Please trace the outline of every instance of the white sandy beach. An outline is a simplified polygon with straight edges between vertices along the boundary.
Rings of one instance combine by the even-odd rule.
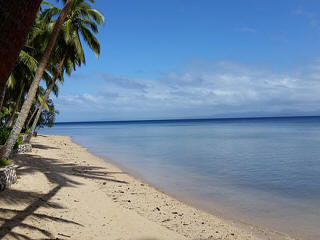
[[[257,235],[249,231],[241,229],[229,222],[185,204],[128,175],[117,167],[104,161],[90,153],[84,148],[72,142],[70,137],[46,135],[40,135],[32,140],[33,149],[32,153],[15,155],[15,160],[18,167],[18,183],[0,194],[0,239],[45,239],[122,240],[159,240],[190,239],[194,240],[215,239],[239,239],[248,240],[258,239]],[[267,239],[275,239],[264,231],[259,234]]]

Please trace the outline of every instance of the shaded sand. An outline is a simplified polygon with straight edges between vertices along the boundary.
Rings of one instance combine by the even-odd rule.
[[[46,135],[40,135],[32,140],[33,150],[30,154],[18,154],[14,158],[18,168],[19,182],[0,194],[0,239],[32,239],[117,240],[177,240],[190,239],[194,240],[215,239],[258,239],[251,233],[240,229],[228,222],[187,205],[126,174],[118,168],[89,153],[86,149],[72,142],[70,137]]]

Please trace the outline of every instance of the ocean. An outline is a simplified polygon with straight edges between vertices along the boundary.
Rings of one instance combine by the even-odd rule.
[[[259,118],[225,119],[136,121],[64,123],[57,123],[52,129],[41,129],[40,133],[72,136],[73,141],[85,147],[95,154],[109,159],[123,167],[130,173],[140,178],[163,191],[185,202],[230,219],[248,223],[256,226],[286,234],[292,237],[307,240],[320,239],[320,117],[291,117],[287,118]]]

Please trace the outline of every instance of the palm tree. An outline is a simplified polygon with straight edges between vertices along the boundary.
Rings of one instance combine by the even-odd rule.
[[[51,127],[54,125],[55,119],[57,114],[59,114],[59,111],[55,109],[54,102],[53,103],[52,99],[48,99],[47,102],[48,108],[43,111],[40,118],[38,122],[38,127],[40,128],[45,126],[50,127]]]
[[[39,106],[35,106],[37,105],[35,103],[33,108],[31,108],[31,112],[30,112],[31,114],[28,120],[25,125],[24,127],[25,129],[29,129],[30,124],[35,115],[39,109]]]
[[[26,142],[29,142],[31,140],[31,136],[32,137],[42,112],[42,110],[46,103],[49,97],[51,92],[54,88],[56,86],[56,82],[63,70],[63,65],[65,61],[65,56],[64,56],[60,63],[56,72],[55,76],[50,85],[47,89],[43,99],[42,102],[38,108],[37,113],[34,120],[30,131],[26,140]],[[31,118],[32,120],[32,115]]]
[[[22,97],[23,99],[23,95],[25,88],[25,84],[26,83],[22,82],[19,90],[19,88],[14,88],[20,91],[19,92],[16,102],[15,100],[15,105],[12,113],[11,114],[11,115],[6,123],[5,127],[7,128],[11,128],[13,124],[15,117],[17,113],[17,111],[21,103]]]
[[[91,8],[90,4],[89,4],[83,0],[75,0],[66,18],[62,28],[60,41],[58,42],[57,47],[64,50],[63,56],[58,68],[57,74],[52,82],[50,87],[48,90],[43,102],[38,111],[30,131],[28,135],[27,142],[29,142],[34,132],[43,108],[43,104],[47,101],[59,75],[63,72],[63,66],[66,58],[74,67],[77,65],[79,66],[83,63],[85,63],[85,55],[82,47],[80,35],[82,36],[86,43],[95,54],[96,56],[100,56],[100,44],[94,34],[98,34],[98,25],[103,25],[104,21],[104,17],[102,13],[95,9]],[[61,9],[55,8],[51,8],[44,14],[50,17],[54,16],[55,13],[61,12]]]
[[[78,56],[82,56],[82,60],[85,64],[85,56],[80,37],[81,35],[86,43],[95,54],[98,57],[100,53],[100,45],[97,39],[94,34],[98,34],[98,25],[104,25],[104,17],[102,13],[97,10],[92,8],[85,0],[75,0],[65,22],[62,29],[63,35],[67,44],[75,45],[76,49],[78,52]]]
[[[23,50],[19,53],[19,57],[15,67],[8,80],[6,84],[6,90],[8,86],[8,88],[11,93],[11,97],[15,102],[15,106],[10,118],[6,123],[6,128],[11,128],[17,111],[24,96],[31,83],[35,73],[38,64],[37,60],[30,55],[27,51]]]
[[[0,41],[1,45],[0,52],[0,59],[5,60],[0,62],[0,91],[3,95],[3,90],[6,86],[6,82],[12,70],[22,48],[26,40],[29,31],[35,18],[42,0],[27,0],[29,1],[21,0],[0,0],[0,12],[5,14],[0,14]]]
[[[2,111],[3,104],[4,102],[7,89],[8,86],[12,88],[14,88],[16,80],[14,79],[16,79],[20,82],[26,78],[27,78],[30,83],[27,87],[29,87],[31,83],[29,80],[31,77],[32,79],[37,68],[38,63],[36,59],[31,55],[27,48],[26,49],[20,51],[19,57],[12,72],[7,81],[1,93],[0,102],[0,111]],[[1,123],[1,119],[0,117],[0,121]]]
[[[0,111],[2,111],[3,103],[5,98],[5,94],[7,89],[7,83],[6,85],[7,80],[6,82],[2,84],[1,82],[0,85],[1,83],[0,89],[1,93],[0,94]],[[1,118],[0,121],[1,123]]]
[[[37,91],[36,96],[33,102],[30,113],[30,117],[26,118],[29,120],[27,121],[24,127],[24,129],[28,130],[31,122],[31,121],[39,109],[40,106],[43,102],[43,100],[47,92],[43,87],[39,86]],[[56,95],[57,97],[58,93],[57,88],[54,88],[55,97]],[[49,110],[47,104],[43,104],[45,105],[43,107],[47,110]]]
[[[52,50],[54,46],[62,25],[65,19],[66,15],[67,15],[74,0],[67,0],[65,4],[64,8],[60,14],[56,22],[50,39],[48,43],[42,58],[37,69],[34,79],[28,92],[27,98],[24,102],[19,115],[11,132],[9,137],[4,145],[1,150],[0,159],[8,159],[11,152],[16,141],[17,140],[23,126],[28,115],[34,98],[41,79],[44,72],[50,56]]]

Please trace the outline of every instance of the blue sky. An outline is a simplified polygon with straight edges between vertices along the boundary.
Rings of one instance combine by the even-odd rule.
[[[79,69],[66,79],[59,96],[55,101],[60,113],[57,121],[74,121],[186,118],[269,116],[306,115],[320,115],[320,1],[289,0],[285,1],[235,0],[216,1],[206,0],[107,0],[96,0],[94,7],[104,13],[107,21],[98,37],[101,43],[101,55],[98,59],[87,49],[87,64]]]

